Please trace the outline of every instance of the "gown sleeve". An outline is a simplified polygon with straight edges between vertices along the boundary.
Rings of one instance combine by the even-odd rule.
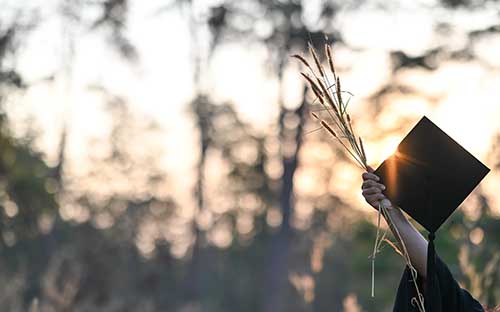
[[[446,265],[439,257],[436,257],[436,277],[438,286],[437,289],[443,310],[431,312],[484,312],[481,304],[470,295],[470,293],[460,287],[460,286],[454,278]],[[416,293],[410,270],[407,266],[404,271],[399,285],[395,302],[393,312],[418,312],[417,307],[412,304],[412,298],[416,298]],[[420,274],[417,278],[417,283],[420,291],[423,292],[423,288],[424,282]],[[424,301],[426,296],[424,291]]]

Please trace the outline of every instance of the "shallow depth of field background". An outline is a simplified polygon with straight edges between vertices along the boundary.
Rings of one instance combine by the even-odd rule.
[[[441,229],[437,239],[438,251],[462,285],[485,305],[500,304],[500,2],[481,0],[402,1],[182,0],[60,0],[40,1],[0,0],[0,303],[1,311],[104,311],[255,312],[390,311],[404,262],[389,246],[384,247],[376,262],[376,298],[370,298],[370,254],[375,238],[376,213],[360,197],[361,172],[309,116],[319,109],[299,76],[300,64],[289,55],[304,54],[308,40],[321,50],[325,40],[333,45],[335,63],[345,89],[354,93],[349,106],[356,131],[364,138],[369,162],[375,167],[394,151],[399,141],[424,114],[493,170]]]

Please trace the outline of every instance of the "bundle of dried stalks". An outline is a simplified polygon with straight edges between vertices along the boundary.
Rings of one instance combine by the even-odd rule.
[[[327,115],[327,119],[321,118],[316,112],[311,115],[319,122],[320,126],[324,129],[337,141],[360,168],[366,171],[368,168],[366,155],[361,137],[357,136],[353,130],[351,118],[347,110],[350,98],[346,102],[343,98],[343,94],[353,95],[348,92],[342,90],[340,80],[335,70],[332,49],[328,44],[325,44],[325,53],[328,63],[330,73],[328,74],[319,59],[317,52],[311,44],[309,44],[309,51],[314,61],[317,73],[305,58],[299,55],[292,56],[300,61],[307,69],[308,73],[300,72],[310,87],[322,109]],[[423,301],[423,297],[416,282],[417,272],[411,263],[410,258],[405,245],[397,228],[393,225],[393,221],[387,207],[380,203],[378,208],[377,233],[373,251],[371,256],[372,266],[372,274],[371,293],[374,298],[374,270],[376,254],[380,251],[381,244],[385,241],[389,243],[392,247],[397,247],[385,238],[385,232],[381,236],[380,225],[381,214],[383,215],[392,229],[401,248],[395,250],[402,255],[410,269],[416,289],[418,298],[414,298],[413,302],[419,310],[425,312]],[[330,79],[333,79],[333,83],[330,83]]]

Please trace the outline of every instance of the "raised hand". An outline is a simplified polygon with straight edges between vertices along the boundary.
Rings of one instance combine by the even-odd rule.
[[[363,173],[362,176],[363,181],[362,186],[362,194],[368,204],[369,203],[372,207],[378,210],[379,204],[382,200],[383,205],[388,208],[388,207],[392,207],[392,204],[382,192],[386,189],[386,186],[377,182],[381,181],[379,177],[373,173],[375,171],[370,167],[368,167],[368,172]]]

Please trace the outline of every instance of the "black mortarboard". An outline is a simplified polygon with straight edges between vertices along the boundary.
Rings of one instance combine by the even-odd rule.
[[[434,234],[445,221],[465,199],[486,175],[490,170],[427,118],[423,117],[401,142],[398,147],[396,152],[381,164],[374,173],[380,177],[382,183],[386,185],[387,189],[385,193],[392,203],[398,206],[429,231],[429,238],[427,268],[427,292],[431,298],[426,298],[426,311],[441,311],[441,304],[433,287],[435,259],[434,241]]]

